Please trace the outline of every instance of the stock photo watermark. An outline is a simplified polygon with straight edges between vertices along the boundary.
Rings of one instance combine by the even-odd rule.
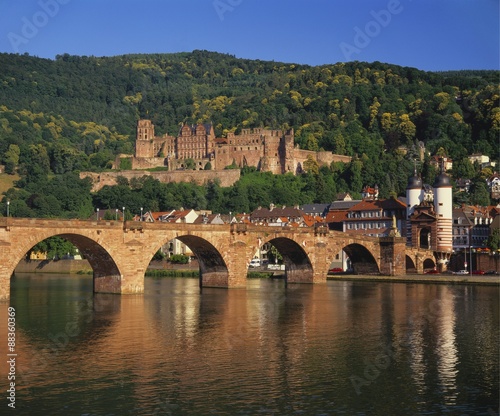
[[[39,7],[37,11],[35,11],[31,17],[23,16],[21,20],[21,24],[19,32],[10,32],[6,35],[10,42],[11,46],[15,53],[19,53],[21,45],[26,45],[31,40],[37,36],[40,30],[48,24],[50,20],[56,16],[60,11],[61,7],[67,4],[72,0],[39,0],[37,4]]]
[[[17,356],[16,347],[16,311],[13,307],[9,307],[8,312],[8,349],[7,360],[9,368],[8,379],[9,383],[7,393],[9,402],[8,406],[15,409],[16,399],[16,385],[19,384],[26,386],[26,377],[33,372],[38,373],[45,370],[50,366],[54,359],[57,359],[70,344],[72,339],[79,335],[82,329],[80,325],[91,323],[95,318],[95,312],[101,312],[112,303],[113,295],[94,296],[85,299],[79,303],[79,314],[77,320],[71,321],[67,323],[63,331],[48,334],[49,345],[44,348],[36,350],[29,365],[17,366],[16,360]]]
[[[370,44],[373,38],[377,37],[382,31],[382,29],[387,27],[391,23],[393,16],[400,14],[405,9],[399,0],[389,0],[385,9],[377,11],[371,10],[369,15],[373,18],[367,22],[363,27],[355,26],[354,29],[354,36],[351,43],[341,42],[339,46],[346,60],[351,61],[353,54],[358,54]]]
[[[233,12],[237,6],[241,5],[243,2],[243,0],[214,0],[212,4],[220,20],[223,21],[224,19],[224,15],[229,12]]]
[[[9,307],[8,310],[7,326],[8,330],[7,341],[7,362],[9,371],[7,376],[8,384],[7,394],[8,404],[9,408],[15,409],[16,401],[16,360],[17,356],[16,349],[16,312],[14,307]]]

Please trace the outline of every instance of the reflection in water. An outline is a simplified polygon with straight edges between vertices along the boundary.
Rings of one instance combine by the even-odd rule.
[[[11,303],[17,310],[16,350],[19,355],[17,394],[17,414],[42,415],[97,415],[114,414],[133,415],[280,414],[371,414],[485,414],[498,405],[498,342],[499,328],[497,287],[481,287],[355,282],[329,282],[324,285],[288,285],[276,280],[249,280],[247,289],[199,289],[197,279],[146,279],[145,295],[92,295],[92,279],[79,277],[28,276],[13,279]],[[0,319],[0,337],[6,341],[6,322]],[[8,379],[4,363],[0,368],[2,383]],[[7,304],[0,304],[0,314],[6,315]]]

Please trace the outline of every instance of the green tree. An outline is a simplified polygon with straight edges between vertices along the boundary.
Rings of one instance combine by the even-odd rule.
[[[20,149],[18,145],[14,144],[10,144],[8,149],[5,153],[4,159],[5,167],[5,172],[11,174],[12,174],[16,171],[15,170],[19,163],[20,153]]]
[[[306,160],[303,165],[305,171],[314,175],[318,175],[319,173],[319,165],[312,155],[308,155]]]
[[[184,160],[185,169],[189,170],[193,170],[196,169],[196,165],[194,160],[192,158],[188,158]]]
[[[481,178],[477,178],[472,181],[471,188],[471,200],[473,204],[481,206],[490,206],[490,196],[489,191],[487,185]]]
[[[500,230],[499,228],[495,228],[490,234],[487,240],[486,245],[491,251],[496,252],[500,249]]]

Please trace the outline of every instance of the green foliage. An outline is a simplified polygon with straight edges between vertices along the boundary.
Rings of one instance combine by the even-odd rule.
[[[59,259],[63,258],[68,255],[72,256],[77,253],[77,249],[73,244],[66,240],[62,238],[55,236],[46,239],[36,245],[29,251],[27,255],[29,256],[30,252],[37,252],[46,253],[48,259]]]
[[[485,206],[490,205],[490,194],[487,185],[484,180],[480,178],[477,178],[473,180],[471,187],[471,201],[474,205]]]
[[[131,170],[132,168],[132,162],[131,158],[121,158],[120,161],[120,170]]]
[[[176,264],[187,264],[189,261],[189,256],[188,256],[181,254],[173,254],[175,255],[171,255],[169,259],[170,262]]]
[[[18,145],[14,144],[10,144],[8,150],[6,151],[4,156],[5,170],[6,173],[12,174],[16,171],[15,170],[19,163],[20,155],[20,149]]]
[[[161,261],[165,259],[166,255],[160,250],[158,250],[153,257],[153,260]]]
[[[500,230],[499,228],[495,228],[491,234],[489,236],[487,240],[486,245],[489,249],[495,252],[497,252],[500,248]]]
[[[238,59],[233,56],[203,51],[189,53],[134,55],[98,58],[58,55],[54,61],[24,55],[0,54],[0,159],[10,174],[16,171],[23,177],[16,186],[23,191],[10,192],[11,212],[15,216],[37,217],[89,218],[97,205],[104,210],[126,207],[126,216],[145,210],[165,210],[183,207],[213,210],[217,212],[247,212],[267,204],[291,205],[315,202],[330,202],[339,191],[358,195],[364,185],[379,185],[381,197],[404,194],[407,177],[413,171],[412,160],[417,156],[416,144],[421,140],[432,154],[441,149],[455,161],[454,177],[467,177],[472,173],[466,157],[473,152],[480,152],[497,159],[500,124],[498,71],[462,71],[434,73],[382,63],[349,62],[314,67],[257,60]],[[121,183],[113,189],[106,187],[91,196],[89,183],[72,176],[67,181],[59,176],[85,170],[100,172],[111,167],[118,154],[134,154],[136,121],[140,118],[151,118],[158,134],[178,134],[179,123],[212,122],[217,137],[246,128],[261,127],[295,130],[296,144],[302,149],[331,151],[354,156],[352,164],[333,164],[329,167],[305,165],[306,174],[273,176],[244,167],[239,183],[226,189],[213,182],[203,187],[192,184],[161,184],[151,180]],[[420,169],[424,182],[432,184],[436,172],[426,159]],[[486,202],[485,189],[478,183],[473,190],[473,200]],[[130,169],[130,159],[123,158],[119,169]],[[407,146],[407,157],[397,153],[400,145]],[[234,162],[227,168],[238,168]]]

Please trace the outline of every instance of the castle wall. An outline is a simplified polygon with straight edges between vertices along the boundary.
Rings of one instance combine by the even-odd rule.
[[[228,187],[233,185],[240,177],[240,171],[235,169],[230,170],[220,170],[198,171],[189,170],[183,171],[167,171],[155,172],[135,170],[97,173],[89,172],[80,172],[80,178],[91,178],[93,184],[92,191],[96,192],[106,185],[113,186],[117,184],[117,177],[124,177],[130,180],[134,178],[140,178],[144,176],[149,176],[163,183],[167,183],[172,182],[176,183],[185,182],[193,182],[199,185],[203,185],[210,181],[219,180],[222,187]]]
[[[132,169],[136,170],[143,169],[151,169],[157,167],[166,166],[167,160],[165,157],[150,157],[144,158],[132,157]]]

